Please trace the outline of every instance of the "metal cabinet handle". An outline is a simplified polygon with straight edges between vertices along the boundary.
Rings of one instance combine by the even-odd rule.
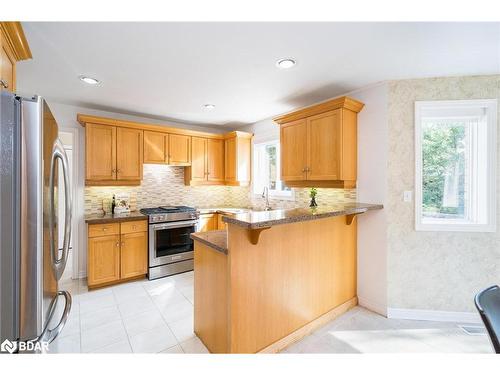
[[[71,239],[72,206],[70,190],[68,160],[62,142],[58,139],[54,142],[50,167],[49,188],[49,238],[50,254],[54,276],[57,281],[60,280],[65,268],[68,256]],[[55,206],[55,168],[57,159],[61,160],[64,181],[65,201],[65,219],[64,226],[63,249],[61,258],[58,258],[58,248],[55,243],[57,237],[54,232],[56,223],[55,222],[56,211]]]
[[[125,242],[121,242],[121,245],[122,247],[125,246]]]
[[[0,83],[3,87],[7,89],[9,87],[8,82],[2,79],[1,78]]]
[[[306,172],[307,168],[305,166],[302,170],[303,173]]]
[[[103,231],[105,231],[109,228],[103,227],[105,228],[102,228]]]
[[[116,244],[116,247],[119,247],[120,245],[120,243],[118,241]]]

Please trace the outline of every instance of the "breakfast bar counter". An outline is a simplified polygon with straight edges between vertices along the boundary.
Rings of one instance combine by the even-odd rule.
[[[350,203],[326,207],[253,212],[244,213],[222,218],[227,224],[227,230],[192,234],[194,242],[194,331],[212,353],[242,353],[277,352],[356,305],[357,255],[357,225],[356,216],[374,209],[381,209],[382,205]]]

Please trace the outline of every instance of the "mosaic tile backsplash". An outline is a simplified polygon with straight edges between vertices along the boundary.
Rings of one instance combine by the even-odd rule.
[[[200,208],[205,207],[261,207],[265,205],[264,199],[259,196],[254,195],[249,187],[211,186],[199,186],[193,187],[184,185],[184,167],[173,167],[161,165],[144,164],[143,180],[140,186],[106,187],[85,187],[85,215],[102,213],[103,205],[103,199],[110,202],[113,194],[125,192],[130,195],[130,205],[132,211],[147,207],[156,207],[162,205],[187,205]],[[318,189],[317,201],[319,205],[353,201],[356,201],[356,189]],[[303,207],[309,205],[309,192],[307,188],[294,189],[295,200],[285,200],[271,199],[271,205],[275,208],[286,208]]]

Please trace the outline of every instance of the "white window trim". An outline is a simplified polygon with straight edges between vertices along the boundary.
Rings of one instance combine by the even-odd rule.
[[[269,197],[270,199],[291,201],[295,201],[295,192],[293,188],[289,192],[273,190],[269,190]],[[252,196],[255,198],[262,198],[262,192],[256,192],[254,183],[255,181],[255,164],[256,166],[255,159],[252,162],[252,184],[251,188],[252,192]],[[255,158],[255,153],[254,151],[255,147],[269,145],[277,143],[280,144],[279,139],[274,139],[255,143],[252,144],[252,158]],[[277,171],[281,176],[281,152],[278,159]]]
[[[496,232],[496,173],[497,165],[496,161],[497,157],[497,99],[480,99],[478,100],[460,100],[438,101],[419,101],[415,102],[415,229],[418,231],[440,231],[463,232]],[[478,224],[458,220],[446,222],[437,220],[431,224],[427,218],[426,223],[422,223],[422,159],[421,124],[422,110],[431,108],[441,109],[446,107],[460,109],[481,107],[486,109],[487,113],[487,159],[488,163],[487,168],[488,183],[487,188],[487,224]]]

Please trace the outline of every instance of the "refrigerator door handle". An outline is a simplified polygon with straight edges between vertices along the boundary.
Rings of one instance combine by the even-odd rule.
[[[64,327],[66,323],[70,313],[72,304],[72,298],[70,293],[66,291],[58,291],[58,292],[50,307],[49,322],[55,312],[58,298],[57,297],[61,295],[65,297],[65,305],[61,319],[57,325],[57,326],[51,329],[48,329],[48,325],[38,340],[50,343],[55,340]]]
[[[69,251],[71,235],[71,223],[72,219],[71,196],[69,180],[69,172],[67,156],[61,141],[58,138],[54,143],[50,169],[50,174],[49,187],[50,191],[49,196],[49,225],[50,247],[50,251],[54,276],[57,281],[60,280],[65,268]],[[58,258],[58,246],[56,246],[56,236],[54,233],[55,226],[54,219],[56,214],[55,209],[55,196],[54,192],[55,188],[54,184],[56,165],[57,159],[61,160],[64,181],[65,203],[65,219],[63,245],[63,250],[61,258]]]

